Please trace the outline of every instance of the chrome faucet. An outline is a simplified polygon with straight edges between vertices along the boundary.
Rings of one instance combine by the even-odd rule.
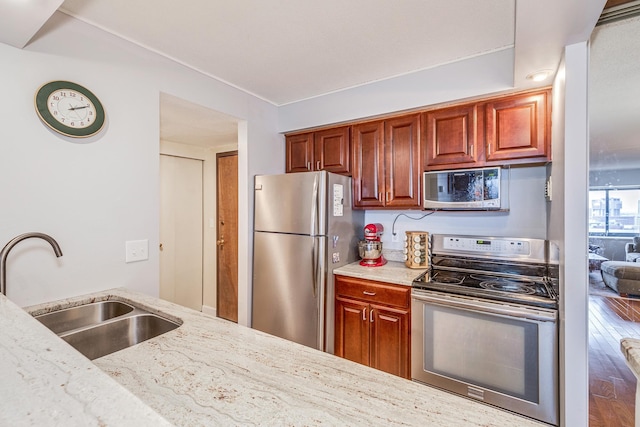
[[[52,247],[57,258],[63,255],[57,242],[51,237],[43,233],[33,232],[18,235],[8,242],[0,252],[0,292],[6,296],[6,260],[9,253],[14,246],[21,241],[30,238],[39,238],[48,242]]]

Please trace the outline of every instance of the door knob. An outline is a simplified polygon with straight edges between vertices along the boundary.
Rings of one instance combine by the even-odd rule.
[[[221,240],[217,240],[216,243],[219,246],[223,246],[225,242],[224,239],[219,239]]]
[[[163,245],[161,242],[159,245],[159,250],[162,251],[163,249]]]

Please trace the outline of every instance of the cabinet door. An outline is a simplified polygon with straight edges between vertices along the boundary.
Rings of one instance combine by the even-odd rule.
[[[351,175],[350,164],[350,126],[343,126],[345,127],[334,128],[315,132],[314,137],[314,150],[315,170],[324,170],[340,174]]]
[[[549,90],[540,93],[528,94],[506,98],[487,103],[485,108],[486,112],[486,162],[519,159],[533,159],[550,160],[550,116],[551,110]]]
[[[410,378],[410,358],[409,345],[410,318],[409,311],[390,308],[371,304],[369,316],[370,324],[370,366],[383,371],[406,378]]]
[[[416,114],[414,115],[385,120],[385,138],[384,142],[385,152],[385,206],[392,208],[421,208],[419,191],[421,186],[420,181],[419,130],[420,116]]]
[[[336,355],[361,364],[369,365],[369,306],[367,303],[336,297],[335,348]]]
[[[384,125],[382,121],[354,125],[352,133],[352,167],[354,207],[384,207],[384,195],[385,191],[384,174]]]
[[[313,170],[313,133],[307,133],[303,134],[286,136],[286,173],[297,172],[305,172]]]
[[[478,118],[478,109],[477,104],[464,105],[426,112],[423,116],[424,138],[423,143],[425,155],[424,165],[426,169],[441,165],[451,165],[474,166],[479,165],[482,144],[479,140],[483,135],[477,131],[479,127]]]

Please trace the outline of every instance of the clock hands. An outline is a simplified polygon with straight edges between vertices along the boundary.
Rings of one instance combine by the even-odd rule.
[[[84,105],[86,106],[72,107],[67,110],[72,111],[73,111],[86,108],[89,108],[89,105]]]

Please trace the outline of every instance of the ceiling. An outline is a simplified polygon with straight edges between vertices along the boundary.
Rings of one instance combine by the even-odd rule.
[[[161,93],[160,98],[160,139],[164,141],[208,147],[224,146],[238,143],[238,122],[235,118],[222,113],[187,101],[177,97]]]
[[[318,1],[284,0],[270,1],[248,0],[190,0],[185,8],[184,3],[170,0],[65,0],[60,8],[63,12],[165,55],[277,105],[281,105],[503,49],[513,47],[515,36],[515,0],[406,0],[390,2],[386,0],[328,0]]]
[[[186,2],[166,0],[0,0],[0,16],[4,17],[0,32],[0,41],[22,49],[56,10],[116,35],[278,106],[289,104],[334,92],[507,49],[514,51],[513,90],[519,90],[551,83],[533,83],[525,75],[542,69],[557,70],[565,46],[587,39],[603,6],[604,0],[403,0],[271,0],[190,0]],[[640,121],[623,119],[638,110],[636,80],[638,59],[629,52],[639,52],[637,31],[616,22],[598,28],[592,41],[591,106],[592,161],[605,155],[615,157],[621,166],[631,160],[636,151],[629,135],[640,133],[626,124]],[[161,137],[166,140],[207,145],[237,140],[237,119],[164,94],[161,98]],[[205,120],[208,126],[197,124],[193,117]],[[609,4],[620,3],[627,0],[609,0]],[[619,144],[622,151],[613,148]]]

